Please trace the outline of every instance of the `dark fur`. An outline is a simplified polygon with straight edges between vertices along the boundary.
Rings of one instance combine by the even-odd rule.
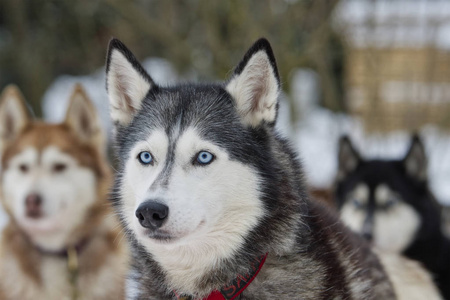
[[[116,146],[119,163],[114,193],[114,204],[121,214],[120,183],[125,161],[132,146],[138,141],[144,139],[155,126],[164,126],[169,137],[176,120],[181,119],[182,130],[193,124],[202,130],[202,137],[224,148],[232,159],[254,167],[262,180],[262,198],[266,213],[259,223],[245,238],[245,242],[232,259],[225,260],[197,283],[197,295],[204,295],[225,285],[238,274],[246,273],[253,258],[269,252],[266,263],[252,284],[241,294],[240,299],[394,299],[394,292],[377,258],[364,243],[341,224],[334,215],[318,204],[309,200],[303,182],[300,163],[286,141],[276,133],[273,124],[262,123],[256,129],[242,124],[233,99],[221,84],[188,84],[171,87],[152,87],[143,102],[142,107],[128,126],[117,126]],[[140,285],[141,299],[172,299],[176,295],[167,287],[164,271],[130,232],[129,236],[134,250],[134,278]],[[237,74],[241,72],[252,55],[260,49],[266,51],[277,78],[276,64],[269,43],[265,40],[259,40],[249,51],[236,69]],[[129,52],[120,42],[113,40],[110,45],[109,54],[115,47],[129,56]],[[350,285],[359,282],[367,282],[366,288],[356,292]],[[130,58],[134,66],[135,58]]]
[[[441,208],[432,194],[429,189],[427,180],[409,173],[405,166],[406,160],[411,153],[413,145],[423,147],[419,138],[414,135],[411,147],[404,159],[396,160],[364,160],[351,145],[350,140],[346,137],[342,138],[341,143],[347,143],[350,145],[353,157],[358,161],[356,169],[343,171],[346,176],[337,181],[335,197],[336,196],[337,205],[340,209],[346,200],[346,195],[359,183],[364,183],[368,185],[372,195],[375,188],[381,184],[386,184],[400,195],[403,201],[410,205],[420,215],[421,223],[419,230],[413,238],[411,243],[402,254],[412,259],[420,261],[432,274],[445,299],[450,299],[450,240],[446,238],[442,231],[441,220]],[[423,161],[424,165],[421,167],[426,168],[425,157],[418,159]]]

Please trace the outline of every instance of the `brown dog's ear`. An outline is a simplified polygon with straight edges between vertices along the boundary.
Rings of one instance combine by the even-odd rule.
[[[105,137],[102,130],[100,120],[95,108],[82,86],[80,84],[76,84],[72,93],[68,109],[66,114],[65,123],[74,131],[81,141],[92,144],[103,152],[105,149]]]
[[[361,158],[359,154],[355,149],[352,144],[348,136],[342,136],[339,141],[338,160],[338,176],[342,177],[349,173],[354,171],[357,167],[361,161]]]
[[[13,85],[7,85],[0,96],[0,151],[2,151],[5,145],[15,139],[31,120],[30,114],[23,96],[17,86]]]
[[[414,134],[412,138],[410,147],[403,161],[406,171],[410,176],[420,181],[425,181],[427,178],[427,160],[424,146],[420,138],[417,134]]]
[[[269,43],[266,39],[262,38],[255,42],[253,46],[249,49],[242,60],[235,69],[234,73],[226,86],[228,93],[233,97],[239,114],[240,114],[242,123],[249,126],[256,127],[264,122],[270,125],[274,125],[277,117],[278,102],[278,98],[280,90],[280,82],[275,59],[272,49]]]

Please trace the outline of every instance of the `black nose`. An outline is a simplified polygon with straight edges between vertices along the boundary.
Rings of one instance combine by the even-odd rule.
[[[161,227],[167,218],[169,210],[167,206],[157,202],[153,201],[146,201],[139,206],[135,213],[136,217],[138,218],[141,225],[146,228],[152,229],[156,229]]]

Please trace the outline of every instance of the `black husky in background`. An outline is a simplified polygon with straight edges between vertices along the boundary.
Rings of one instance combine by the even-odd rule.
[[[405,157],[399,160],[364,160],[356,150],[348,137],[341,137],[338,156],[339,166],[335,194],[338,207],[340,211],[342,220],[352,229],[361,234],[379,248],[384,250],[402,253],[408,257],[419,261],[431,272],[445,298],[450,300],[450,240],[446,238],[442,230],[441,217],[441,208],[428,188],[427,161],[424,145],[416,134],[412,139],[411,145]]]

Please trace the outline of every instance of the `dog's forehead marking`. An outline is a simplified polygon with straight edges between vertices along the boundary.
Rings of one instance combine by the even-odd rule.
[[[74,158],[66,153],[65,153],[58,147],[54,145],[50,145],[42,150],[41,155],[41,160],[42,164],[50,164],[55,162],[66,163],[73,163],[75,162]]]
[[[183,116],[183,112],[181,112],[177,117],[175,125],[173,126],[170,135],[170,139],[173,141],[177,139],[180,134],[182,130],[181,126]]]
[[[176,142],[170,137],[169,136],[168,141],[166,148],[166,153],[163,165],[163,167],[160,173],[155,181],[152,185],[151,189],[156,189],[159,187],[167,188],[171,175],[175,161],[174,153],[174,149]]]

